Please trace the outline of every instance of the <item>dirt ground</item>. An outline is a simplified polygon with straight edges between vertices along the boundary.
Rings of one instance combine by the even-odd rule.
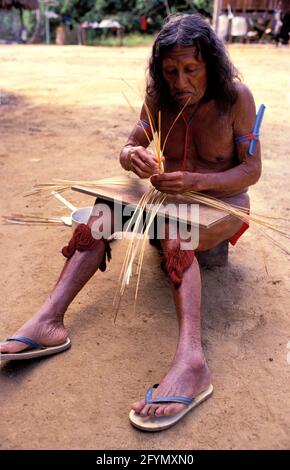
[[[115,326],[112,317],[112,300],[127,241],[114,242],[113,259],[105,273],[98,272],[71,305],[65,320],[74,346],[69,351],[46,359],[1,364],[1,449],[290,449],[290,366],[287,362],[287,344],[290,339],[289,299],[286,286],[288,271],[286,255],[251,227],[231,252],[229,267],[203,271],[202,333],[205,352],[213,376],[214,396],[187,416],[177,425],[164,433],[145,434],[131,427],[128,418],[131,403],[143,395],[147,386],[160,381],[166,372],[174,351],[177,338],[177,324],[168,281],[159,267],[158,254],[150,245],[147,249],[137,310],[133,312],[133,287],[127,291]],[[69,214],[56,200],[45,200],[35,197],[24,198],[22,194],[36,183],[49,181],[53,178],[92,179],[118,175],[120,171],[118,160],[119,151],[136,117],[124,100],[122,90],[138,110],[140,100],[121,79],[138,89],[143,80],[150,48],[117,48],[22,46],[0,46],[1,135],[0,146],[1,181],[0,192],[0,215],[35,212],[47,215]],[[262,129],[263,177],[250,191],[252,206],[258,211],[289,216],[289,87],[289,73],[290,49],[267,46],[237,46],[230,47],[230,54],[254,94],[257,106],[263,102],[267,107]],[[53,286],[64,261],[60,251],[70,237],[70,228],[63,226],[15,226],[1,224],[1,338],[8,336],[33,314]],[[90,196],[69,192],[65,196],[79,207],[94,203]]]

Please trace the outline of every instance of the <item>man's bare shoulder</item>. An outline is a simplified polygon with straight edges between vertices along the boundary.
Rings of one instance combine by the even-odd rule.
[[[247,85],[245,83],[237,81],[236,83],[235,81],[235,86],[237,94],[237,98],[233,106],[233,112],[235,116],[239,115],[240,113],[244,114],[246,112],[251,112],[256,109],[255,108],[255,104],[253,95],[251,91]]]
[[[148,109],[152,110],[150,111],[155,113],[156,111],[156,104],[152,96],[150,96],[147,92],[145,96],[144,103],[150,108]]]

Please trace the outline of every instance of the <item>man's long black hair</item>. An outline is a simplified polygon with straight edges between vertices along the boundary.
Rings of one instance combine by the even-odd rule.
[[[233,105],[237,97],[235,84],[235,80],[239,80],[239,75],[237,70],[230,60],[223,44],[218,38],[209,24],[198,14],[184,14],[182,15],[174,15],[169,18],[159,33],[154,43],[149,64],[149,78],[147,86],[147,94],[152,99],[155,109],[164,109],[172,102],[172,98],[162,72],[162,62],[166,54],[175,46],[194,46],[196,59],[202,59],[206,65],[207,77],[208,85],[204,99],[209,100],[214,99],[221,111],[226,111]]]

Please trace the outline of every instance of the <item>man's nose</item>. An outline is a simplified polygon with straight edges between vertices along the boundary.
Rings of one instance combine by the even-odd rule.
[[[186,87],[186,78],[184,73],[180,72],[179,72],[176,78],[175,87],[177,90],[181,91],[185,89]]]

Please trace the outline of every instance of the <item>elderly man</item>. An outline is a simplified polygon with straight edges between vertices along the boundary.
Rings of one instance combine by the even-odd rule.
[[[192,190],[202,192],[249,209],[248,187],[258,181],[261,173],[260,147],[257,141],[253,157],[249,156],[248,149],[256,114],[254,100],[248,88],[240,82],[237,72],[227,56],[224,47],[207,23],[199,15],[181,15],[168,20],[154,42],[149,68],[149,78],[145,100],[156,123],[158,110],[162,111],[162,136],[166,135],[177,115],[184,108],[167,141],[164,152],[164,173],[161,174],[154,155],[147,150],[148,141],[143,128],[148,128],[148,119],[145,105],[141,111],[140,120],[134,127],[120,155],[120,161],[123,168],[133,172],[141,178],[150,178],[152,183],[159,191],[171,194],[180,194]],[[173,424],[194,406],[211,395],[212,391],[210,372],[201,346],[200,313],[201,285],[199,267],[193,251],[189,249],[185,263],[178,234],[173,240],[165,230],[165,240],[160,240],[169,277],[172,282],[172,290],[179,322],[179,339],[174,357],[168,372],[157,387],[148,390],[145,399],[133,403],[130,418],[132,424],[146,430],[163,429]],[[105,255],[110,253],[108,242],[103,239],[95,240],[89,230],[94,220],[93,215],[79,237],[75,235],[63,252],[69,258],[54,290],[34,317],[29,321],[8,341],[0,345],[4,357],[15,359],[40,343],[49,354],[51,348],[66,348],[69,342],[63,322],[64,314],[73,299],[98,268],[105,270]],[[226,239],[234,244],[247,226],[237,218],[230,217],[223,223],[206,231],[200,230],[197,250],[201,251],[210,249]],[[174,263],[180,262],[178,272],[170,269]]]

